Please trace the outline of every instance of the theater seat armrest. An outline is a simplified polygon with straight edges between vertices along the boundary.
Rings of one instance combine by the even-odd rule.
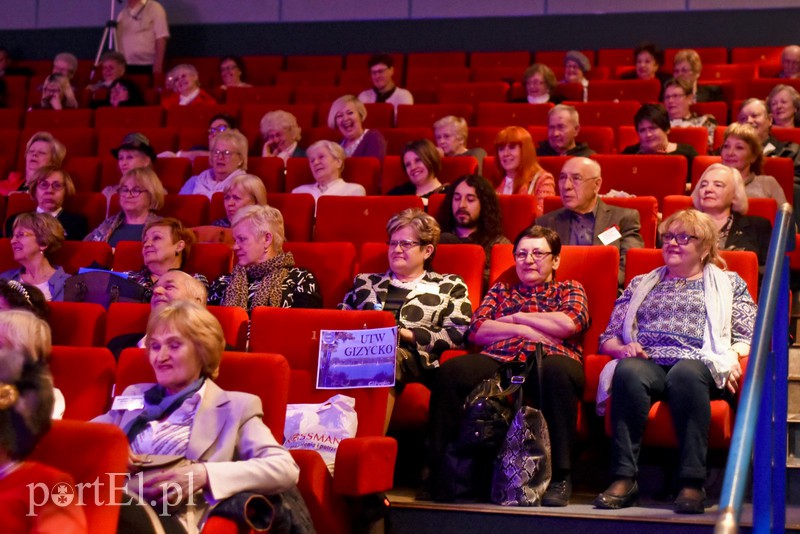
[[[336,454],[334,476],[334,492],[341,495],[356,496],[385,491],[392,488],[393,484],[394,469],[397,453],[397,442],[394,438],[373,436],[367,437],[345,439],[340,443]]]
[[[440,363],[444,363],[447,361],[456,357],[462,356],[469,353],[467,350],[454,349],[450,349],[443,352],[440,358]]]
[[[592,354],[584,356],[584,365],[585,385],[583,401],[593,403],[596,401],[596,397],[600,374],[605,365],[613,359],[609,356],[600,354]]]

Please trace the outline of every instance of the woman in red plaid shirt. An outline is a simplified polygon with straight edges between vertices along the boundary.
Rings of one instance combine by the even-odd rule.
[[[513,283],[499,281],[490,290],[474,314],[468,333],[469,338],[474,344],[484,347],[481,352],[452,359],[441,365],[431,397],[431,466],[439,465],[447,444],[457,436],[460,421],[458,417],[465,398],[475,386],[485,379],[494,376],[501,364],[520,354],[523,360],[535,351],[536,344],[542,342],[545,354],[542,364],[542,410],[549,429],[552,451],[553,478],[543,498],[544,506],[566,506],[571,495],[570,456],[577,420],[577,412],[584,386],[581,352],[581,335],[589,326],[588,303],[583,286],[575,280],[555,281],[555,274],[560,262],[561,243],[557,232],[541,226],[533,226],[523,231],[515,240],[514,253],[518,281]],[[535,398],[536,379],[525,384],[527,398]],[[432,488],[436,497],[435,475]]]

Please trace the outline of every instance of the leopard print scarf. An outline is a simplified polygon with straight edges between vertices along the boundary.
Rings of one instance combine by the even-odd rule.
[[[255,306],[264,306],[279,307],[282,302],[282,284],[295,264],[291,252],[278,254],[265,262],[246,267],[241,265],[234,266],[230,283],[225,293],[222,305],[227,306],[237,306],[246,309],[249,313]],[[255,281],[261,280],[255,291],[252,302],[248,303],[250,280]]]

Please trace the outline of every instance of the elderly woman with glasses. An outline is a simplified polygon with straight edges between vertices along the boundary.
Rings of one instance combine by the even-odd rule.
[[[209,155],[210,168],[189,179],[180,190],[179,194],[189,194],[204,195],[211,199],[214,193],[223,191],[234,177],[245,174],[247,169],[248,143],[247,139],[240,131],[226,129],[214,137],[211,141]]]
[[[717,127],[717,122],[714,116],[709,114],[699,115],[691,110],[693,99],[691,86],[686,81],[670,79],[664,83],[663,99],[670,121],[670,127],[705,127],[708,132],[708,148],[710,153],[713,149],[714,141],[714,134]]]
[[[480,352],[451,359],[443,364],[436,375],[431,397],[431,455],[428,462],[433,474],[431,489],[434,498],[447,500],[449,496],[442,492],[444,479],[440,470],[446,447],[458,437],[459,425],[458,415],[468,394],[483,380],[494,376],[502,364],[519,357],[524,361],[535,354],[537,344],[541,342],[545,355],[541,363],[542,410],[549,429],[552,451],[552,480],[542,499],[543,506],[566,506],[571,496],[571,451],[584,384],[581,349],[582,335],[589,325],[588,301],[583,286],[575,280],[556,280],[556,272],[560,264],[561,240],[555,231],[541,226],[532,226],[520,233],[514,242],[515,280],[496,282],[474,313],[467,335],[473,344],[483,348]],[[535,392],[534,380],[525,384],[526,396]]]
[[[64,231],[59,222],[49,214],[32,212],[20,214],[14,222],[10,242],[13,258],[21,266],[0,274],[0,278],[26,283],[38,288],[48,301],[63,301],[65,281],[70,277],[62,268],[51,264],[54,254],[64,242]]]
[[[120,181],[118,190],[121,212],[108,218],[87,236],[83,241],[105,241],[114,248],[119,241],[141,241],[145,225],[162,218],[154,213],[163,206],[166,191],[158,177],[152,169],[147,167],[132,169],[126,172]]]
[[[66,211],[63,206],[66,197],[75,194],[75,188],[70,175],[61,168],[49,165],[40,168],[35,172],[29,186],[29,192],[37,206],[35,211],[41,213],[48,213],[57,219],[64,229],[66,240],[81,241],[88,232],[88,222],[83,215]],[[16,213],[7,219],[5,227],[5,235],[11,235],[14,222],[17,217]]]
[[[612,474],[616,480],[593,501],[598,508],[616,509],[635,505],[638,495],[638,458],[651,403],[663,399],[669,406],[679,443],[680,462],[677,473],[680,489],[673,508],[676,513],[704,513],[707,448],[711,399],[731,399],[739,388],[742,371],[739,360],[749,352],[756,311],[744,280],[736,273],[722,270],[724,262],[719,255],[717,228],[710,217],[696,210],[683,210],[670,216],[660,226],[664,266],[634,278],[616,303],[606,330],[600,337],[601,351],[612,356],[617,362],[611,382]]]
[[[35,173],[41,166],[50,165],[60,168],[66,155],[66,147],[49,132],[36,132],[27,142],[24,155],[25,168],[22,172],[15,171],[10,173],[7,179],[0,181],[0,194],[7,195],[15,191],[24,191],[28,189],[28,183],[32,180]]]
[[[338,308],[348,310],[382,310],[391,312],[397,320],[399,340],[396,372],[398,388],[409,382],[421,382],[428,385],[439,365],[439,358],[444,350],[462,346],[472,311],[467,287],[459,275],[439,274],[432,270],[432,264],[441,232],[438,224],[433,217],[416,208],[409,208],[393,216],[387,224],[389,269],[385,273],[361,274],[356,276],[353,287]],[[395,391],[390,396],[386,421],[387,425],[393,408]]]

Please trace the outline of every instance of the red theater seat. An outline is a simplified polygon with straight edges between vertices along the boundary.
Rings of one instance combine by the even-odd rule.
[[[54,345],[49,364],[55,387],[59,388],[64,395],[66,407],[63,419],[71,419],[88,421],[106,412],[110,407],[112,389],[116,379],[116,362],[108,348],[83,346],[77,347]]]
[[[347,182],[358,183],[364,187],[368,196],[378,194],[380,190],[379,185],[381,164],[377,158],[369,157],[352,157],[346,159],[341,177]],[[315,183],[307,158],[289,158],[286,168],[286,191],[290,192],[300,185]]]
[[[293,253],[296,266],[306,269],[316,276],[322,296],[323,307],[333,309],[344,300],[345,294],[352,288],[353,274],[356,264],[356,247],[350,242],[330,242],[326,243],[310,242],[287,242],[284,246],[284,251]]]
[[[102,346],[103,334],[105,328],[106,310],[98,304],[79,302],[51,302],[48,322],[51,327],[53,344],[75,347],[83,347]]]
[[[423,205],[422,200],[415,196],[400,196],[382,197],[378,196],[356,197],[345,197],[323,196],[318,199],[314,232],[314,241],[322,242],[329,241],[349,241],[357,245],[366,242],[378,242],[383,243],[387,242],[386,225],[391,217],[404,209],[414,207],[422,209]]]
[[[433,124],[440,119],[450,115],[463,118],[469,123],[472,121],[473,105],[468,103],[450,102],[451,103],[427,104],[399,105],[397,109],[396,126],[399,128],[433,128]]]

